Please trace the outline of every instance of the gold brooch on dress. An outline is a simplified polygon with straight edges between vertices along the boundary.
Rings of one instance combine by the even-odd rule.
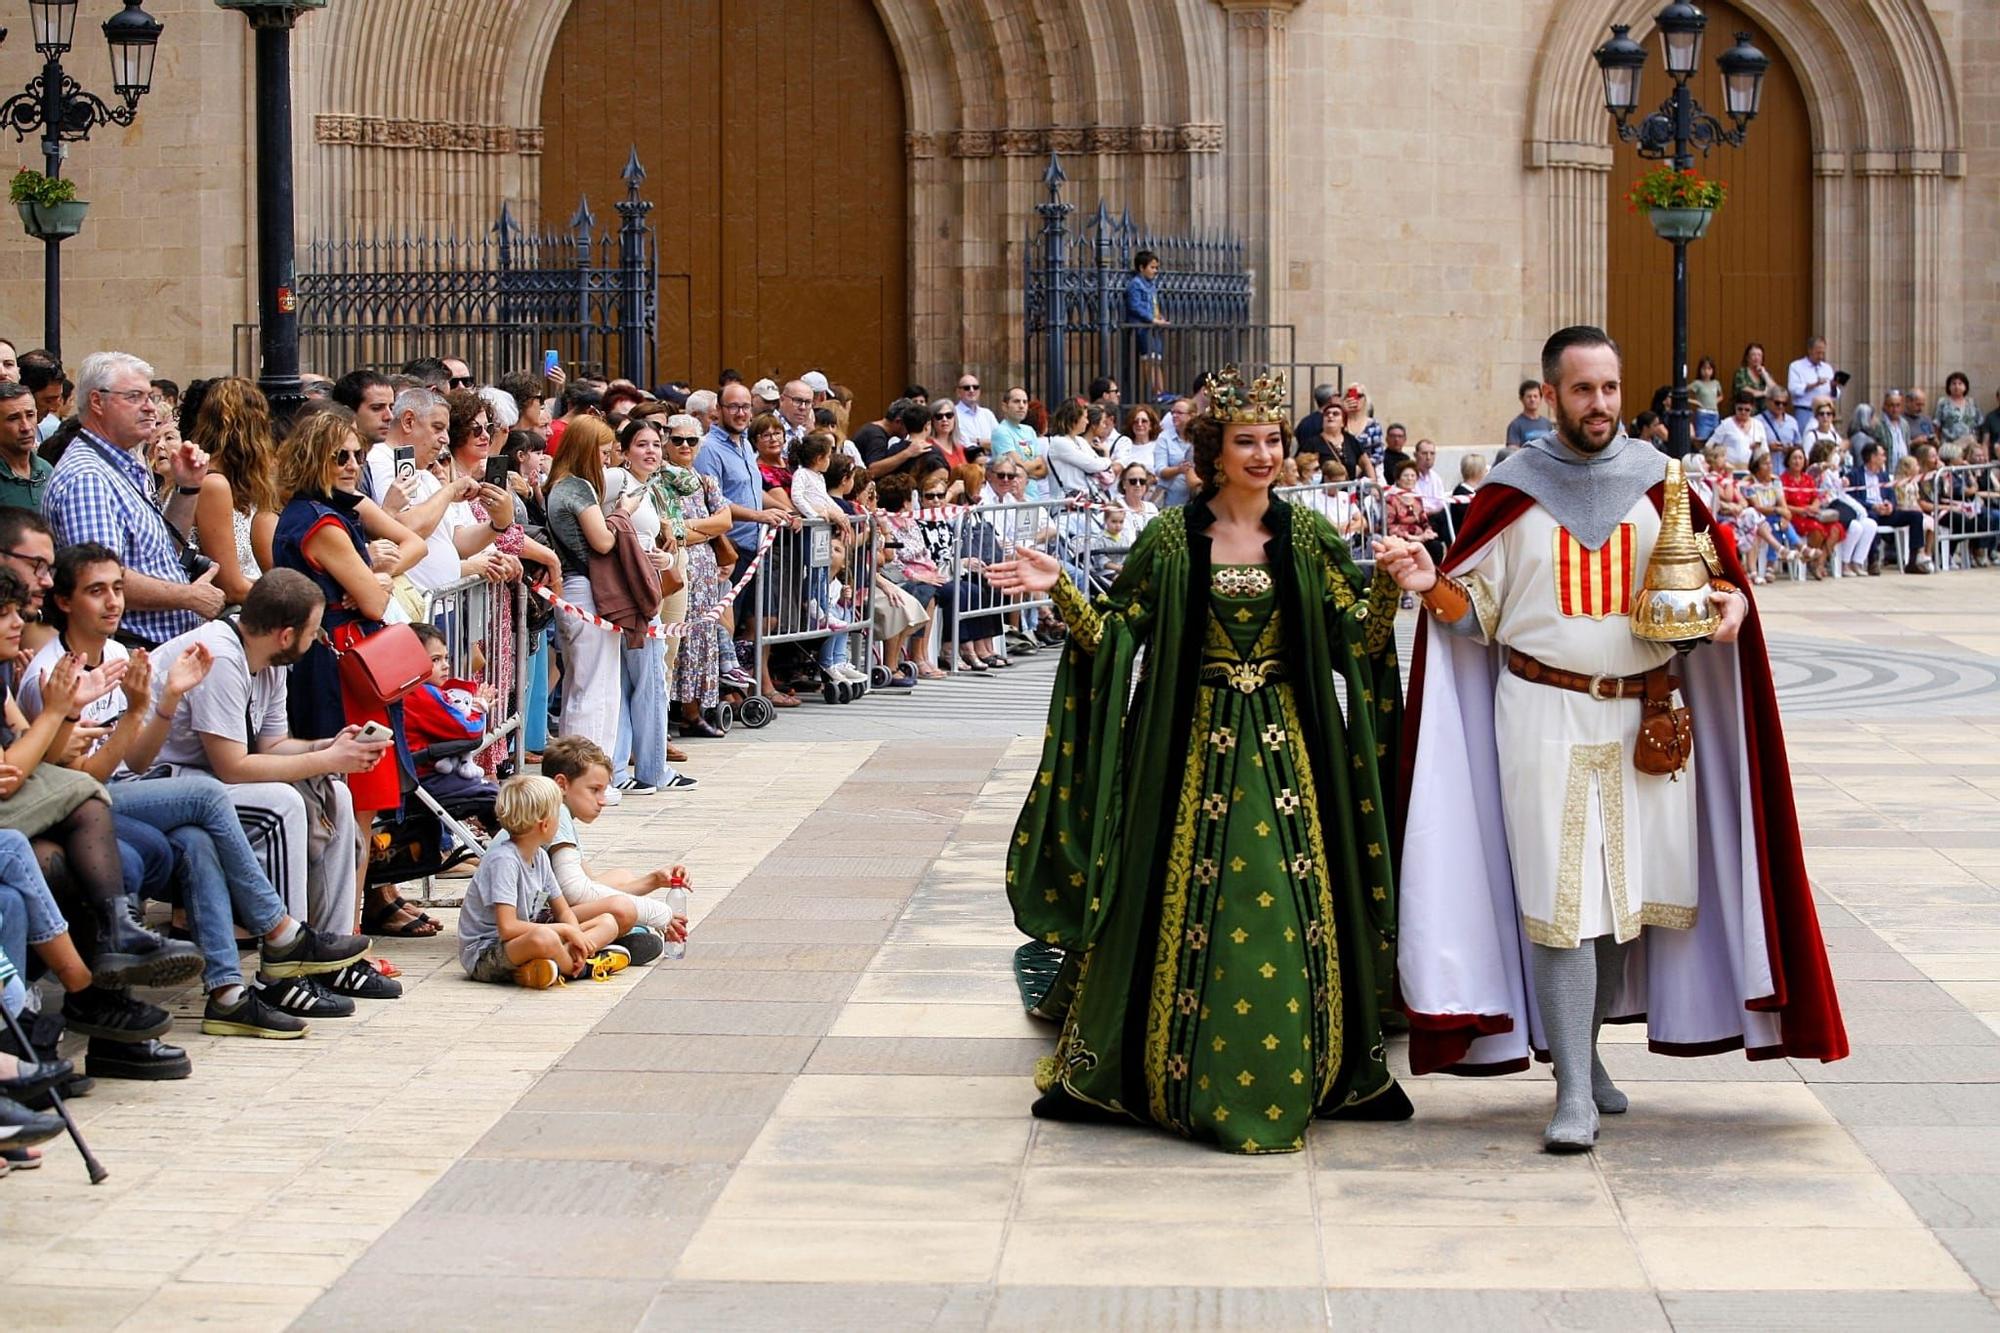
[[[1212,580],[1213,589],[1222,596],[1236,598],[1258,597],[1269,593],[1273,586],[1273,579],[1268,570],[1260,567],[1229,566],[1216,570]]]

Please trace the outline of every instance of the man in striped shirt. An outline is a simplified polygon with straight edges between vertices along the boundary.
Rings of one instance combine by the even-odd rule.
[[[58,548],[96,541],[117,553],[124,566],[128,610],[120,637],[150,648],[216,617],[226,600],[210,569],[191,582],[181,557],[196,495],[206,470],[206,455],[185,443],[173,455],[175,493],[163,512],[154,499],[154,480],[146,464],[147,448],[161,424],[151,394],[152,366],[126,353],[102,352],[86,357],[78,371],[77,386],[81,432],[59,461],[43,495],[43,511],[52,526]]]

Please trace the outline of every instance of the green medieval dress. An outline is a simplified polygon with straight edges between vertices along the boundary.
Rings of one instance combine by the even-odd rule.
[[[1130,1117],[1244,1153],[1297,1151],[1314,1115],[1351,1111],[1395,1089],[1385,1064],[1378,1016],[1389,987],[1395,908],[1382,766],[1393,752],[1400,694],[1392,637],[1396,591],[1385,578],[1366,590],[1344,542],[1318,514],[1274,499],[1265,524],[1272,533],[1265,565],[1212,567],[1207,529],[1214,517],[1200,499],[1147,525],[1111,592],[1091,605],[1065,580],[1054,597],[1072,632],[1055,689],[1043,758],[1010,847],[1007,881],[1017,923],[1034,941],[1022,953],[1062,951],[1063,975],[1051,993],[1028,996],[1037,1012],[1064,1022],[1054,1058],[1043,1063],[1037,1084],[1087,1118]],[[1334,677],[1351,705],[1344,716]]]

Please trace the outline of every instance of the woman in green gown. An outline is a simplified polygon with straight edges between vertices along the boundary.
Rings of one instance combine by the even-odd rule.
[[[1062,962],[1056,983],[1029,996],[1034,1011],[1063,1021],[1055,1056],[1040,1067],[1041,1118],[1146,1122],[1241,1153],[1298,1151],[1312,1118],[1407,1118],[1412,1107],[1385,1067],[1379,1015],[1388,998],[1395,911],[1383,767],[1393,753],[1401,693],[1392,640],[1397,591],[1385,578],[1365,587],[1344,541],[1320,515],[1270,493],[1290,441],[1279,380],[1243,384],[1232,370],[1210,384],[1211,409],[1189,426],[1202,493],[1147,525],[1108,596],[1087,602],[1048,554],[1026,550],[988,572],[1002,592],[1050,593],[1071,631],[1054,692],[1044,754],[1010,847],[1006,880],[1017,923],[1035,942],[1022,951]]]

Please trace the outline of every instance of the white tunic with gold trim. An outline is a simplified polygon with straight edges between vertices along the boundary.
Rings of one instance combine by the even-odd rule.
[[[1527,936],[1536,943],[1565,948],[1606,934],[1628,942],[1646,925],[1685,929],[1694,926],[1697,902],[1695,764],[1675,779],[1640,774],[1633,758],[1644,705],[1637,699],[1605,700],[1530,682],[1503,670],[1498,678],[1494,711],[1504,818],[1517,900]],[[1588,550],[1538,503],[1507,527],[1459,577],[1473,597],[1476,638],[1520,651],[1550,666],[1587,675],[1634,676],[1668,661],[1672,648],[1636,639],[1627,620],[1659,531],[1660,519],[1650,500],[1642,496],[1601,549]]]

